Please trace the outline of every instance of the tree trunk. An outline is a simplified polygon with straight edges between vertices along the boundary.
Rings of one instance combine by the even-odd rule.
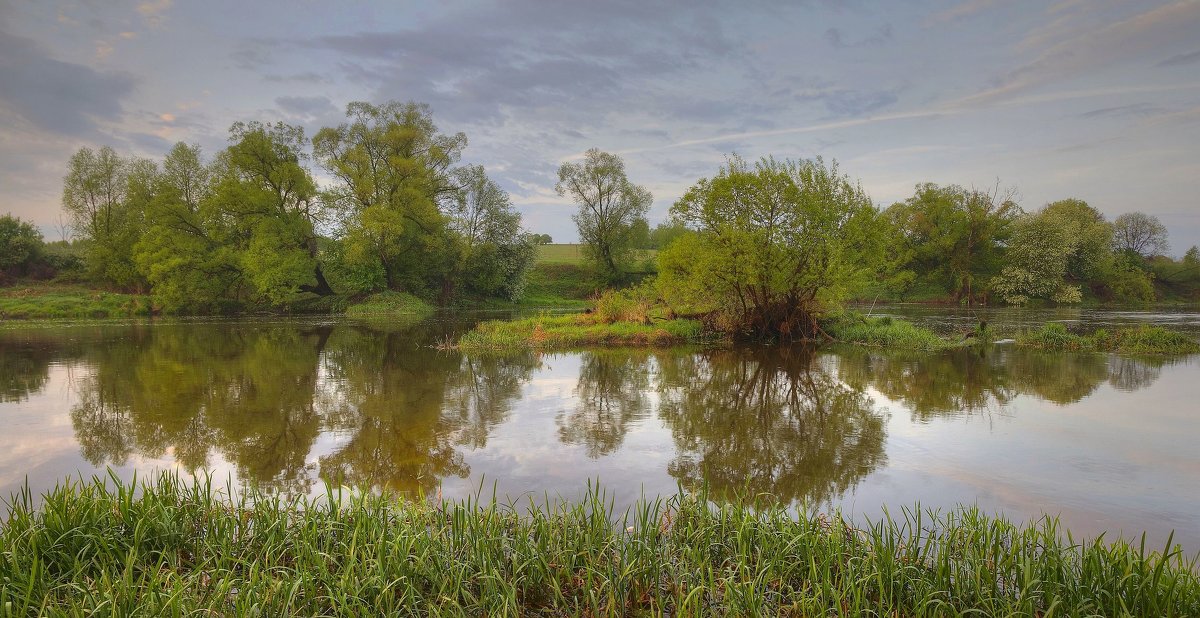
[[[299,290],[316,294],[320,296],[334,295],[334,292],[324,276],[320,264],[317,264],[314,272],[316,283],[315,285],[301,285]]]

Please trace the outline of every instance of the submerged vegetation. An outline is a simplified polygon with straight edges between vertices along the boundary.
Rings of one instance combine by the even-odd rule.
[[[1051,517],[1020,526],[966,507],[941,514],[916,508],[858,529],[836,515],[792,514],[781,508],[738,501],[714,507],[703,492],[641,502],[624,513],[616,513],[604,491],[590,486],[581,501],[505,505],[494,499],[428,503],[371,494],[345,496],[331,492],[318,501],[249,492],[232,499],[203,477],[191,483],[166,473],[152,483],[124,483],[115,478],[67,482],[36,501],[28,490],[15,497],[0,535],[0,605],[8,615],[109,613],[123,615],[214,613],[243,615],[426,614],[434,606],[447,615],[623,615],[644,613],[678,615],[1063,615],[1193,616],[1200,612],[1200,583],[1195,560],[1169,544],[1161,553],[1141,542],[1075,539]]]
[[[1047,350],[1066,351],[1081,351],[1085,350],[1104,351],[1133,355],[1154,354],[1186,354],[1200,352],[1200,343],[1187,335],[1161,327],[1145,325],[1131,328],[1105,329],[1098,330],[1090,335],[1083,335],[1070,332],[1062,323],[1051,322],[1044,325],[1039,329],[1026,334],[1018,339],[1018,344]]]

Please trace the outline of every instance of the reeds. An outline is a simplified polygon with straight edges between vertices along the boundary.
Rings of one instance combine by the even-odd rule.
[[[1200,616],[1200,586],[1195,563],[1174,547],[1158,553],[1139,543],[1075,540],[1050,517],[1021,527],[965,507],[941,515],[917,508],[858,529],[835,517],[792,513],[757,501],[713,506],[703,492],[642,501],[620,514],[605,491],[590,483],[580,500],[505,505],[493,499],[435,502],[360,494],[288,499],[249,491],[231,499],[207,478],[187,479],[165,473],[149,483],[123,483],[114,476],[66,483],[47,493],[37,505],[28,489],[14,497],[0,535],[0,615],[529,615],[1060,616]]]
[[[1101,329],[1090,335],[1081,335],[1070,332],[1064,324],[1051,322],[1018,338],[1018,344],[1048,350],[1069,351],[1090,350],[1135,355],[1163,355],[1186,354],[1200,352],[1200,343],[1189,335],[1158,326],[1144,325],[1133,327],[1118,328],[1113,330]]]

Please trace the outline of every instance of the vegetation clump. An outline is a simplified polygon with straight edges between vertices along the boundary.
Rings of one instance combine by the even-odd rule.
[[[1133,355],[1154,354],[1186,354],[1200,352],[1200,343],[1188,335],[1157,326],[1144,325],[1130,328],[1120,328],[1112,330],[1102,329],[1090,335],[1082,335],[1070,332],[1063,323],[1051,322],[1036,330],[1024,335],[1017,340],[1019,345],[1049,350],[1066,351],[1102,351]]]
[[[664,346],[705,341],[704,329],[699,321],[685,319],[665,319],[643,322],[605,322],[593,313],[545,315],[526,319],[486,321],[462,336],[457,343],[457,347],[466,351],[494,352],[527,349],[545,350],[596,345],[623,346]]]
[[[350,305],[346,310],[346,315],[353,317],[359,317],[377,315],[393,315],[397,314],[410,315],[428,315],[434,312],[433,306],[421,299],[410,294],[388,291],[371,295],[359,302]]]
[[[821,323],[825,333],[837,341],[867,346],[908,349],[913,350],[939,350],[959,344],[909,322],[895,319],[889,316],[872,317],[852,312],[841,312],[830,317]]]
[[[150,300],[147,296],[109,292],[77,286],[36,284],[0,290],[0,318],[9,319],[86,318],[109,318],[147,316],[153,312]]]
[[[7,615],[69,614],[158,615],[425,615],[435,606],[442,615],[1049,615],[1195,616],[1200,613],[1200,582],[1195,561],[1169,542],[1162,553],[1138,543],[1075,540],[1050,516],[1023,526],[983,515],[975,508],[960,508],[942,514],[917,508],[859,529],[837,516],[792,512],[755,500],[714,505],[703,492],[641,502],[618,514],[606,492],[592,486],[578,502],[503,504],[496,500],[412,501],[366,493],[347,496],[331,491],[318,500],[250,492],[231,498],[202,477],[190,483],[165,473],[151,483],[125,483],[116,478],[69,481],[35,501],[28,490],[14,497],[0,535],[0,605]]]

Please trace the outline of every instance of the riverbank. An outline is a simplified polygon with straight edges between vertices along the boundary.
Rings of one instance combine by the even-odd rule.
[[[436,605],[446,615],[766,615],[1071,615],[1195,616],[1200,613],[1200,583],[1195,559],[1170,546],[1160,553],[1136,543],[1072,540],[1052,517],[1019,526],[966,507],[938,515],[914,509],[860,530],[833,515],[794,515],[776,506],[708,503],[704,493],[641,501],[624,514],[612,512],[608,495],[590,486],[580,502],[506,505],[491,499],[443,502],[411,501],[369,494],[309,500],[250,493],[235,500],[203,478],[193,485],[166,473],[139,487],[110,478],[66,482],[36,503],[28,491],[16,497],[0,535],[0,605],[8,616],[59,613],[273,615],[421,615]]]

